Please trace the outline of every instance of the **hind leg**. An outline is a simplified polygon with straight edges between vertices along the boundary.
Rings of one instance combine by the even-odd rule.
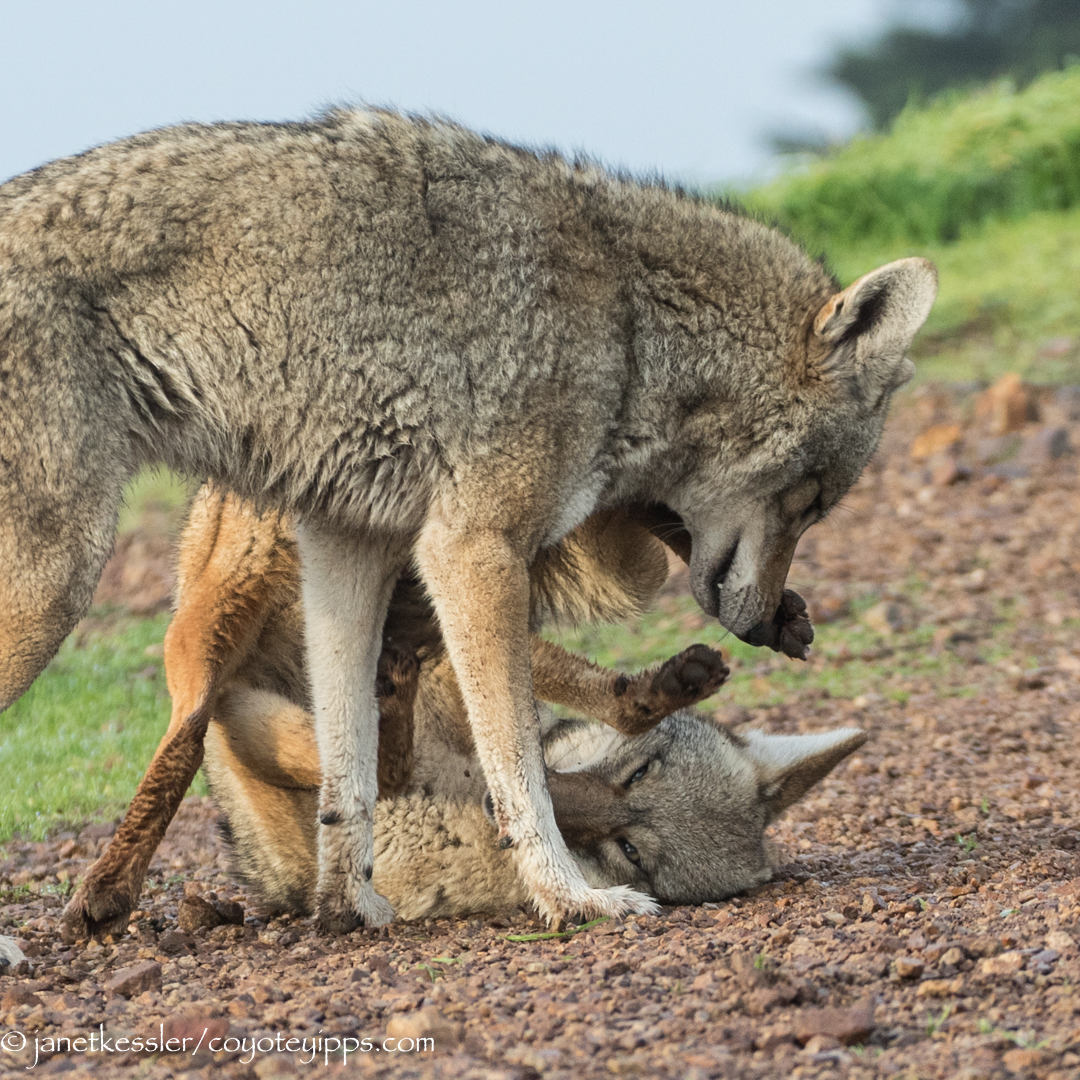
[[[126,930],[130,914],[136,905],[149,864],[203,759],[203,742],[209,718],[209,709],[205,704],[168,729],[117,832],[104,853],[94,864],[65,908],[62,929],[64,940],[70,942],[82,937],[122,933]]]
[[[307,656],[322,777],[319,808],[317,909],[321,925],[332,932],[347,932],[359,925],[382,925],[394,916],[390,905],[373,889],[373,820],[378,789],[377,762],[379,710],[376,695],[377,665],[381,648],[382,629],[393,588],[408,554],[392,541],[368,535],[337,532],[317,524],[306,523],[296,530],[300,549]]]
[[[269,614],[293,595],[296,563],[288,526],[278,513],[257,515],[249,505],[206,484],[197,495],[181,540],[176,611],[165,637],[165,670],[173,704],[171,720],[119,829],[102,856],[92,865],[64,912],[64,934],[69,938],[122,932],[137,901],[148,866],[203,759],[203,741],[216,693],[228,676],[249,655]]]

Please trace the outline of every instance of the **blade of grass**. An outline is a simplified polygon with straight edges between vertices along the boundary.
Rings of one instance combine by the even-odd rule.
[[[530,942],[571,937],[579,933],[590,929],[608,920],[611,917],[605,916],[563,931],[538,933],[521,935],[504,935],[504,940],[515,942]]]

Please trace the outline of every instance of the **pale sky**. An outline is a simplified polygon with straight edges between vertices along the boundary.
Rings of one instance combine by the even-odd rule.
[[[810,127],[842,138],[861,124],[860,110],[842,92],[826,87],[811,74],[838,42],[857,42],[924,0],[521,0],[181,0],[0,0],[0,179],[114,138],[184,120],[303,118],[330,104],[357,101],[442,113],[476,128],[526,144],[586,151],[609,164],[698,183],[748,179],[770,168],[767,133]]]

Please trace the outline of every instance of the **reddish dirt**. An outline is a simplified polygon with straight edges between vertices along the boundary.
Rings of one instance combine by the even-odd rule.
[[[505,936],[542,929],[523,914],[509,926],[490,920],[441,920],[328,939],[303,920],[264,920],[231,878],[207,801],[188,800],[154,863],[151,885],[129,935],[111,943],[64,947],[55,929],[63,898],[39,890],[79,874],[103,843],[101,826],[39,844],[11,843],[0,885],[30,884],[39,893],[8,892],[0,930],[23,941],[28,968],[0,978],[0,1024],[42,1039],[86,1035],[102,1023],[107,1036],[168,1034],[265,1040],[433,1035],[436,1049],[429,1053],[354,1052],[346,1066],[365,1075],[404,1077],[840,1077],[1071,1078],[1080,1075],[1080,765],[1075,741],[1080,712],[1080,653],[1073,630],[1080,615],[1080,490],[1074,453],[1053,457],[1050,433],[1059,426],[1080,446],[1071,393],[1033,395],[1019,422],[1020,455],[994,463],[1009,447],[988,445],[995,416],[959,393],[928,391],[903,404],[871,469],[830,523],[806,537],[791,577],[820,617],[838,616],[871,593],[880,605],[862,618],[883,630],[871,656],[887,663],[879,692],[844,701],[809,688],[781,706],[728,716],[786,732],[855,722],[873,731],[871,741],[773,829],[779,867],[775,882],[731,902],[602,925],[568,939],[514,943]],[[60,1052],[38,1069],[126,1076],[273,1076],[304,1072],[306,1053],[244,1051],[209,1056],[203,1048],[193,1057]],[[175,920],[184,893],[239,901],[247,910],[246,924],[181,935]],[[916,435],[945,422],[960,424],[962,442],[918,463],[908,453]],[[160,989],[152,965],[125,996],[107,989],[118,969],[160,963]],[[852,662],[842,647],[813,658],[811,672]],[[918,667],[934,651],[955,661],[940,678]],[[914,648],[910,627],[930,625],[933,640]],[[0,1050],[0,1070],[32,1063]]]

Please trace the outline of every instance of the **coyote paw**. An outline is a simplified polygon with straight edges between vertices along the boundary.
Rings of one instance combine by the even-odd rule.
[[[720,654],[705,645],[695,644],[664,663],[652,680],[651,690],[662,698],[678,703],[675,708],[687,707],[709,696],[724,683],[729,673],[729,669]]]
[[[707,646],[696,644],[668,660],[656,672],[646,672],[615,685],[615,693],[622,698],[619,718],[615,726],[623,733],[631,736],[643,733],[677,710],[691,706],[709,696],[724,683],[730,671],[720,654]]]
[[[373,927],[382,925],[392,920],[394,913],[388,900],[376,893],[371,883],[373,865],[372,837],[369,818],[367,823],[360,820],[344,821],[333,809],[321,811],[319,820],[323,827],[319,831],[319,864],[316,913],[320,927],[328,933],[345,934],[361,926]]]
[[[346,934],[360,927],[377,927],[390,922],[394,916],[393,909],[388,901],[369,886],[362,891],[355,904],[349,904],[341,895],[320,894],[317,901],[317,918],[320,929],[327,934]]]
[[[562,901],[546,902],[539,899],[535,901],[539,914],[550,924],[562,919],[571,918],[588,921],[606,917],[617,918],[632,914],[658,914],[660,906],[649,896],[634,891],[627,886],[615,886],[604,889],[585,889]]]
[[[814,641],[814,630],[808,615],[807,605],[801,596],[792,590],[785,589],[782,596],[778,617],[780,623],[779,632],[779,651],[790,657],[806,660],[809,645]]]
[[[813,626],[808,616],[806,603],[800,595],[792,590],[784,589],[780,604],[770,620],[760,622],[741,638],[748,643],[757,646],[764,646],[793,658],[805,660],[808,654],[808,647],[814,640]]]
[[[130,889],[122,885],[99,883],[88,877],[79,887],[66,906],[61,918],[60,929],[62,940],[68,945],[80,939],[125,933],[137,898]]]

